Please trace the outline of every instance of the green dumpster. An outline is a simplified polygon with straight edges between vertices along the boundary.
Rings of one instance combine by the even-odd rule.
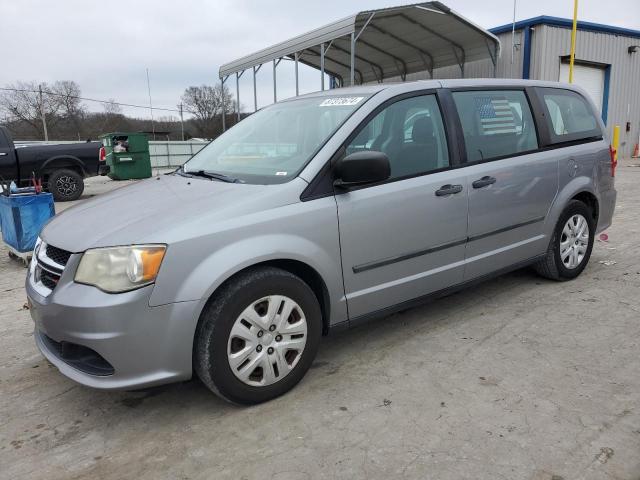
[[[150,160],[148,136],[144,133],[122,132],[103,134],[101,138],[104,149],[106,164],[108,167],[108,176],[115,180],[137,179],[148,178],[152,176],[152,172]]]

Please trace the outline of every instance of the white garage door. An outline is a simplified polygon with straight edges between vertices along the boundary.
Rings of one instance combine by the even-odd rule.
[[[605,71],[603,68],[578,64],[574,64],[573,79],[575,84],[579,85],[586,90],[600,112],[602,111]],[[568,82],[569,76],[569,64],[561,61],[559,82]]]

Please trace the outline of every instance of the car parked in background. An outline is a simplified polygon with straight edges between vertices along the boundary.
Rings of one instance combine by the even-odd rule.
[[[44,228],[35,252],[26,283],[38,348],[64,374],[85,385],[106,389],[130,389],[188,379],[195,372],[212,391],[233,402],[248,404],[269,400],[288,391],[303,377],[315,357],[322,334],[401,310],[510,270],[531,265],[546,278],[561,281],[575,279],[587,265],[596,235],[611,224],[616,199],[614,171],[602,122],[582,89],[558,83],[480,79],[428,81],[331,90],[286,100],[258,111],[217,138],[176,172],[133,185],[86,202],[59,215]],[[103,215],[106,205],[114,215]]]
[[[86,142],[70,144],[57,144],[15,145],[8,130],[0,125],[0,180],[4,182],[15,181],[18,186],[29,186],[33,175],[37,179],[42,179],[46,189],[52,193],[56,201],[67,201],[79,199],[84,189],[84,178],[98,175],[99,155],[100,142]]]

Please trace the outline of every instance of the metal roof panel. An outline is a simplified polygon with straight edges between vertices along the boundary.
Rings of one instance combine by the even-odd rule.
[[[220,78],[284,57],[292,57],[296,52],[301,54],[300,62],[320,69],[320,44],[332,42],[325,56],[325,71],[342,79],[350,77],[350,34],[358,35],[355,52],[355,70],[356,82],[362,83],[380,81],[385,78],[488,58],[497,56],[499,51],[499,40],[491,33],[463,17],[439,2],[433,1],[360,12],[228,63],[220,67],[219,74]]]

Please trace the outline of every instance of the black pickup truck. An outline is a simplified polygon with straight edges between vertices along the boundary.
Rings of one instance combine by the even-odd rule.
[[[73,144],[45,145],[30,145],[20,146],[16,148],[8,131],[5,127],[0,126],[0,180],[4,183],[15,181],[18,186],[29,186],[33,175],[38,179],[42,179],[44,187],[53,194],[55,201],[66,201],[75,200],[80,197],[84,189],[84,178],[99,175],[99,150],[102,142],[88,142]]]

